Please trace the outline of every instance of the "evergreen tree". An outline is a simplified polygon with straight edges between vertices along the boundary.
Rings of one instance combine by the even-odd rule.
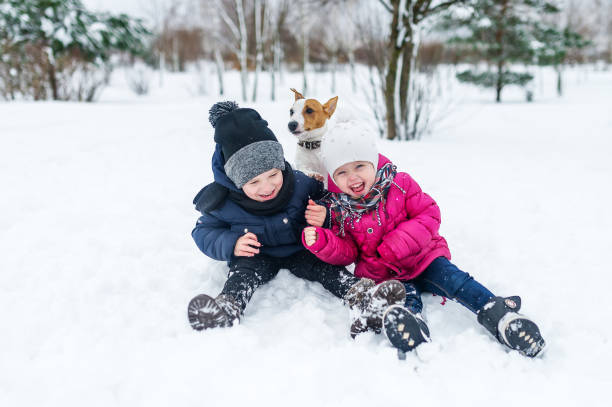
[[[562,76],[562,67],[566,60],[569,49],[583,48],[590,43],[585,40],[577,33],[568,28],[561,30],[554,26],[550,25],[542,25],[537,27],[535,33],[536,45],[535,43],[536,60],[539,65],[549,66],[553,66],[557,75],[557,92],[560,97],[563,93]]]
[[[41,51],[39,57],[46,73],[53,99],[59,99],[57,77],[57,62],[61,57],[74,56],[87,63],[98,64],[107,61],[112,51],[118,50],[137,54],[144,50],[143,39],[149,33],[139,20],[133,19],[124,14],[114,15],[107,13],[94,13],[85,9],[80,0],[0,0],[0,39],[6,52],[19,56],[30,55],[25,49],[33,47]],[[0,63],[10,62],[1,60]]]
[[[536,41],[535,34],[539,32],[536,28],[545,14],[559,12],[558,8],[551,2],[543,0],[473,0],[469,7],[446,17],[443,24],[444,28],[457,28],[457,33],[449,42],[462,46],[479,61],[484,60],[493,68],[483,72],[476,70],[467,70],[456,75],[459,80],[481,86],[494,88],[496,92],[496,101],[500,103],[502,91],[505,86],[512,85],[524,86],[532,80],[533,76],[528,73],[512,72],[510,65],[514,63],[532,64],[536,57],[536,48],[540,46],[541,42]]]

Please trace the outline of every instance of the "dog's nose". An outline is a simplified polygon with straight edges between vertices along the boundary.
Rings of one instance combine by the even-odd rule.
[[[288,123],[288,127],[291,132],[295,131],[298,126],[298,123],[296,121],[292,121]]]

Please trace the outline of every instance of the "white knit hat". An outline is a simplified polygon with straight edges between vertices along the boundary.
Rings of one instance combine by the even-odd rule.
[[[347,163],[357,161],[367,161],[372,163],[375,169],[377,169],[378,163],[378,149],[376,143],[375,131],[365,122],[354,120],[337,123],[327,131],[322,143],[321,152],[322,161],[325,167],[331,177],[338,168]]]

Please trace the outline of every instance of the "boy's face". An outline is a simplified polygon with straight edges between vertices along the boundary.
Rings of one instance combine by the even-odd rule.
[[[258,176],[253,178],[246,183],[242,188],[247,197],[258,202],[264,202],[275,198],[278,194],[283,184],[283,176],[281,170],[277,169],[273,169],[263,173]]]
[[[368,193],[375,182],[376,172],[372,163],[367,161],[355,161],[343,165],[336,170],[333,175],[333,180],[342,192],[354,198],[358,198]]]

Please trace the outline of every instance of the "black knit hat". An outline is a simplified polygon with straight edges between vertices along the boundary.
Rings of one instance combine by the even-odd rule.
[[[284,156],[282,147],[269,127],[267,121],[263,120],[257,111],[247,108],[239,108],[235,102],[228,101],[217,103],[210,108],[209,115],[209,121],[215,129],[214,139],[221,147],[225,162],[224,168],[227,175],[237,187],[241,188],[249,180],[261,174],[274,168],[285,170]]]

